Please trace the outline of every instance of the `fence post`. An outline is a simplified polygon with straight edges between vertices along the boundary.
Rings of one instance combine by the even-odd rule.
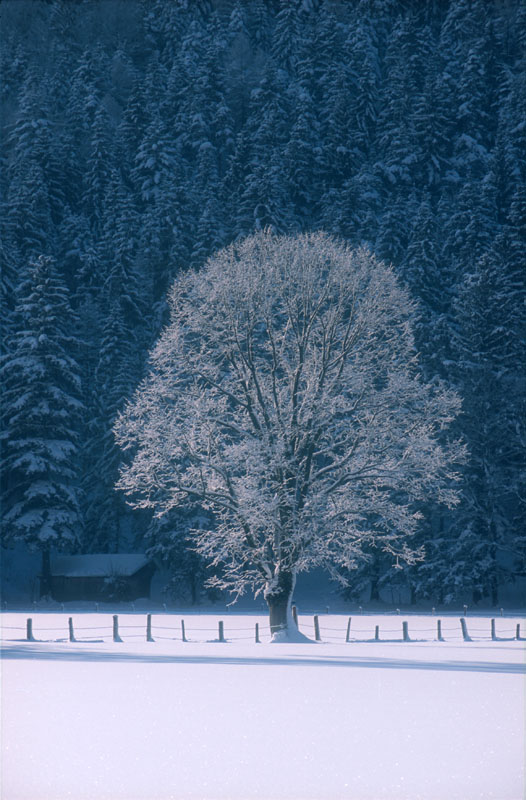
[[[260,643],[259,632],[259,623],[255,623],[255,643]]]
[[[122,642],[122,640],[120,636],[119,637],[118,624],[118,615],[113,615],[113,641],[116,642]]]
[[[408,629],[408,622],[404,621],[402,626],[403,628],[403,640],[404,642],[408,642],[410,641]]]
[[[292,616],[293,618],[297,628],[299,628],[298,621],[298,616],[297,609],[296,605],[292,605]]]
[[[185,631],[185,625],[184,620],[181,620],[181,630],[182,640],[183,642],[187,642]]]
[[[154,640],[152,636],[152,615],[148,613],[147,617],[146,636],[146,641],[149,642],[154,642]]]
[[[375,635],[374,637],[375,641],[379,641],[379,625],[378,625],[376,626],[375,627]]]
[[[520,632],[520,623],[516,625],[516,639],[519,640],[521,639]]]
[[[441,620],[437,620],[437,638],[439,642],[443,642],[444,640],[442,634],[441,624]]]
[[[346,642],[347,644],[350,640],[350,639],[351,619],[353,618],[349,617],[348,620],[346,635]]]
[[[35,641],[33,634],[32,627],[32,619],[28,617],[27,622],[27,630],[26,635],[27,641]]]
[[[219,642],[225,642],[224,633],[224,628],[223,621],[219,621],[218,626]]]
[[[491,619],[491,637],[492,641],[495,641],[496,639],[496,630],[495,619]]]
[[[74,633],[73,620],[71,617],[68,620],[69,634],[69,641],[72,642],[76,642],[76,641]]]
[[[468,633],[466,621],[463,617],[460,620],[462,631],[463,639],[468,642],[472,641]]]
[[[319,624],[319,620],[317,615],[315,615],[314,618],[315,639],[317,641],[321,641],[320,631]]]

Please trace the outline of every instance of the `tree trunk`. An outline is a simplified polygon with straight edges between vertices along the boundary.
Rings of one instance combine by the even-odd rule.
[[[40,598],[50,595],[51,591],[51,577],[50,554],[50,550],[47,548],[42,551],[41,573],[40,580]]]
[[[496,544],[493,544],[490,549],[490,554],[493,568],[490,575],[489,584],[492,605],[496,607],[499,601],[498,567],[497,558],[497,549]],[[494,543],[497,539],[497,533],[493,519],[490,524],[490,535]]]
[[[379,602],[380,600],[379,584],[381,568],[378,555],[375,555],[372,560],[371,569],[369,577],[370,583],[370,602]]]
[[[276,575],[273,581],[268,583],[264,593],[264,597],[267,603],[269,610],[269,616],[270,628],[272,636],[282,631],[286,632],[289,628],[292,621],[291,601],[296,579],[295,573],[291,571],[279,571]]]
[[[197,604],[197,583],[194,571],[192,572],[189,579],[191,596],[191,605],[194,606]]]
[[[491,601],[493,607],[497,607],[499,600],[499,589],[497,575],[493,574],[490,579]]]

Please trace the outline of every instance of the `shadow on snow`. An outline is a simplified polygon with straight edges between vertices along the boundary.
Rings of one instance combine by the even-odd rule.
[[[7,645],[2,648],[2,659],[21,660],[32,659],[44,661],[80,661],[124,663],[179,664],[241,666],[288,666],[358,668],[439,671],[526,674],[526,665],[510,663],[496,663],[477,661],[421,661],[376,657],[351,656],[344,658],[335,656],[315,657],[305,657],[292,655],[251,657],[244,656],[180,654],[156,654],[100,651],[71,648],[63,649],[44,647],[40,644],[24,643]]]

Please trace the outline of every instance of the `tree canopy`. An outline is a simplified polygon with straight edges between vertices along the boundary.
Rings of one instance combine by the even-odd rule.
[[[297,573],[318,566],[351,568],[368,544],[411,562],[417,555],[407,543],[420,518],[419,505],[432,497],[451,506],[457,499],[451,484],[453,464],[462,456],[462,447],[441,435],[459,411],[459,398],[439,383],[427,384],[420,377],[411,326],[416,311],[407,291],[399,285],[393,271],[365,249],[354,249],[322,233],[280,237],[265,230],[215,254],[201,271],[192,271],[176,280],[170,295],[171,320],[151,354],[149,374],[115,425],[119,444],[134,451],[133,461],[123,469],[120,485],[137,504],[153,507],[160,515],[196,499],[216,515],[214,528],[194,531],[196,547],[221,573],[212,580],[239,595],[249,587],[263,594],[269,606],[273,633],[288,626],[287,610]]]

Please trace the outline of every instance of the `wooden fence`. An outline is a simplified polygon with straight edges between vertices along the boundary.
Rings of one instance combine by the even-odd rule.
[[[460,617],[454,629],[449,627],[445,632],[442,619],[436,619],[432,628],[416,627],[411,636],[409,620],[404,620],[396,628],[377,625],[364,627],[364,617],[358,617],[357,627],[352,617],[348,617],[346,628],[336,628],[320,623],[320,615],[314,615],[312,619],[303,617],[299,620],[296,611],[293,616],[295,623],[317,642],[343,642],[348,643],[401,642],[405,643],[431,641],[446,642],[448,637],[457,639],[460,632],[463,642],[471,642],[482,639],[496,642],[514,639],[524,641],[526,637],[521,636],[521,623],[516,623],[514,631],[497,631],[496,618],[491,618],[489,630],[473,629],[483,621],[476,618],[470,618],[471,633],[466,617]],[[75,626],[73,617],[67,617],[67,637],[53,640],[76,643],[87,642],[102,642],[110,639],[116,643],[138,638],[152,643],[159,639],[186,642],[203,641],[202,634],[217,632],[217,636],[204,641],[222,643],[237,641],[252,641],[257,644],[261,643],[261,624],[257,622],[249,628],[234,627],[230,634],[226,633],[224,620],[219,620],[216,628],[196,627],[194,635],[189,635],[184,619],[180,620],[179,628],[166,624],[162,616],[154,624],[152,614],[147,614],[144,624],[138,625],[120,624],[118,615],[112,615],[112,626]],[[43,633],[63,633],[63,628],[40,628],[36,637],[32,618],[26,618],[25,642],[51,641],[40,638]],[[2,630],[25,630],[19,627],[2,626]],[[264,626],[266,635],[270,636],[269,626]],[[93,634],[107,638],[93,639]],[[447,623],[454,623],[454,619],[448,618]],[[386,624],[392,623],[393,617]]]

